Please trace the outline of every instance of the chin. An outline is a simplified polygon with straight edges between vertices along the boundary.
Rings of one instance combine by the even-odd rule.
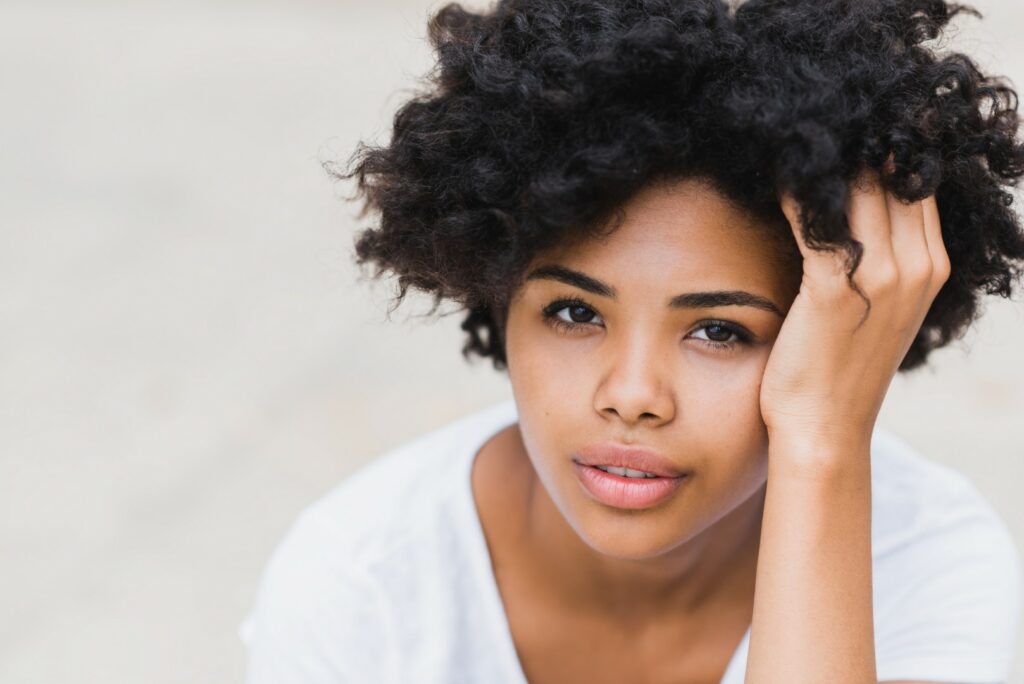
[[[693,533],[679,518],[670,516],[665,508],[633,511],[609,508],[595,501],[587,500],[583,504],[588,510],[580,516],[565,519],[583,542],[594,551],[603,555],[625,560],[645,560],[665,554],[692,537]]]

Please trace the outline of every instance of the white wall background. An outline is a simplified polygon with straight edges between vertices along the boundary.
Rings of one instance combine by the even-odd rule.
[[[389,448],[474,409],[511,396],[505,382],[488,364],[463,362],[458,315],[432,323],[409,315],[426,310],[427,298],[414,298],[386,322],[387,288],[358,282],[350,257],[353,230],[368,224],[319,167],[320,158],[345,158],[360,138],[385,142],[392,113],[431,63],[424,25],[432,4],[410,0],[370,3],[317,1],[31,2],[4,0],[0,11],[0,460],[0,682],[19,684],[241,681],[245,657],[236,632],[268,555],[297,512],[357,467]],[[992,298],[987,314],[964,342],[934,355],[933,369],[895,380],[880,420],[930,457],[966,472],[1004,517],[1024,550],[1024,306]],[[955,45],[1024,88],[1024,6],[1008,0],[978,0],[984,21],[961,17]],[[1024,684],[1024,643],[1012,681]]]

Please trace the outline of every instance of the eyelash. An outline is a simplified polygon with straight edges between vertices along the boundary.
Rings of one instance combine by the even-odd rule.
[[[544,307],[543,314],[544,320],[557,330],[563,332],[569,332],[594,324],[586,322],[567,321],[557,316],[559,312],[569,307],[582,307],[588,309],[596,314],[596,310],[585,301],[579,298],[562,298],[554,301]],[[731,342],[726,342],[694,338],[706,346],[718,350],[729,350],[739,345],[745,345],[750,343],[752,338],[746,331],[728,322],[714,319],[710,319],[699,322],[697,330],[712,327],[722,328],[736,336],[737,339]]]

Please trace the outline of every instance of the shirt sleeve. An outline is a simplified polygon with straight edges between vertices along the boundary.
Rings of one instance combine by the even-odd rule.
[[[879,682],[898,680],[952,682],[967,684],[1001,684],[1009,678],[1022,613],[1021,560],[1010,532],[994,513],[977,512],[955,517],[894,552],[885,561],[899,565],[901,572],[892,574],[900,583],[885,590],[890,596],[876,622],[876,659]]]
[[[398,683],[396,655],[387,598],[379,584],[365,571],[346,561],[324,527],[308,514],[302,514],[280,542],[263,572],[252,608],[239,628],[239,636],[247,648],[246,684],[365,684],[369,682]]]

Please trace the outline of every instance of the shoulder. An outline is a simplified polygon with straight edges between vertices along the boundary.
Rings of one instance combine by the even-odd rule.
[[[468,487],[469,451],[494,427],[509,419],[514,409],[507,402],[472,413],[388,451],[356,470],[300,512],[274,549],[262,573],[254,603],[238,631],[249,652],[249,684],[270,682],[389,681],[378,663],[396,663],[402,636],[396,621],[403,611],[393,603],[415,590],[407,576],[396,571],[408,567],[417,554],[442,553],[458,522],[451,517],[463,514],[459,505],[460,487]],[[467,467],[465,482],[461,476],[463,464]]]
[[[315,526],[337,549],[344,548],[347,555],[344,562],[366,568],[437,523],[447,507],[464,494],[469,485],[470,458],[488,437],[502,425],[515,420],[515,406],[510,400],[474,411],[379,455],[353,472],[303,511],[302,516],[310,526]]]
[[[1000,681],[1009,675],[1022,607],[1021,558],[1009,527],[965,474],[927,458],[894,434],[878,429],[872,441],[874,594],[877,652],[880,679],[954,679],[958,681]]]
[[[436,521],[447,503],[460,496],[469,485],[469,456],[494,428],[509,418],[510,409],[507,402],[473,412],[385,452],[358,468],[301,511],[274,550],[265,572],[272,575],[276,569],[314,567],[326,575],[354,571],[369,572],[378,561],[422,533]]]
[[[1017,559],[1017,552],[1010,530],[1003,519],[976,486],[964,473],[927,457],[892,432],[878,428],[872,438],[872,512],[873,550],[877,559],[910,547],[921,548],[926,541],[953,550],[943,540],[985,532],[979,540],[988,542],[986,549],[1001,554],[1001,559]],[[981,550],[976,543],[964,551]]]
[[[248,651],[246,684],[301,682],[309,684],[343,681],[362,681],[379,667],[378,662],[389,663],[388,654],[395,654],[396,644],[386,597],[374,579],[361,567],[350,563],[330,544],[331,532],[318,517],[307,509],[294,522],[274,550],[262,573],[254,603],[239,629],[240,636]]]

